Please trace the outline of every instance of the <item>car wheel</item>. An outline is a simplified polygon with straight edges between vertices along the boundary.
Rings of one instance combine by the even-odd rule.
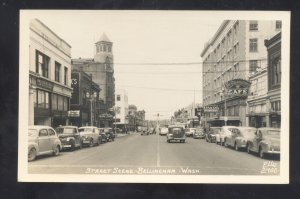
[[[235,143],[234,147],[236,151],[239,151],[239,148],[237,144]]]
[[[184,143],[185,143],[185,140],[181,141]]]
[[[28,161],[32,161],[35,160],[36,156],[37,156],[37,152],[35,148],[31,148],[29,151],[28,156]]]
[[[259,152],[259,154],[260,158],[264,158],[265,156],[265,155],[262,149],[260,147]]]
[[[55,156],[59,155],[60,147],[58,146],[56,146],[53,152],[54,157]]]
[[[82,149],[82,142],[80,142],[79,145],[79,149]]]
[[[72,141],[70,150],[73,151],[75,150],[75,143],[73,142]]]
[[[168,143],[170,143],[170,140],[167,140]]]
[[[93,147],[94,144],[93,139],[91,139],[89,145],[89,147]]]
[[[250,154],[251,153],[250,146],[251,145],[247,144],[247,153]]]

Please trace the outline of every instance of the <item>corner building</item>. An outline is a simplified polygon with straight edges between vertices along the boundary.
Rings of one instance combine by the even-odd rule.
[[[71,46],[38,19],[34,19],[30,21],[29,29],[30,27],[29,54],[29,125],[46,125],[54,127],[68,124],[68,118],[69,104],[72,91],[70,77],[71,79]]]
[[[209,41],[205,45],[201,55],[203,62],[203,106],[218,107],[218,112],[213,112],[205,111],[204,114],[203,121],[204,125],[213,126],[222,126],[226,123],[228,125],[247,125],[246,118],[247,100],[247,96],[243,95],[243,96],[234,95],[228,96],[224,88],[227,83],[232,80],[249,80],[249,74],[259,69],[267,67],[267,51],[263,41],[269,38],[277,32],[281,31],[281,21],[255,21],[233,20],[225,20],[221,25],[217,31]]]

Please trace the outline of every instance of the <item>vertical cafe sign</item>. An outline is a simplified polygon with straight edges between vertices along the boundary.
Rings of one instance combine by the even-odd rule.
[[[79,104],[79,73],[72,73],[71,76],[71,86],[73,89],[71,101],[71,104]]]
[[[236,79],[228,81],[225,85],[227,96],[248,96],[249,92],[250,84],[252,84],[248,81],[241,79]]]

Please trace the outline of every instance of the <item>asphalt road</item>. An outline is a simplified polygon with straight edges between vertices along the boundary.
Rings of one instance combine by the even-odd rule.
[[[186,143],[167,143],[165,136],[154,135],[142,136],[136,133],[132,133],[123,137],[118,137],[115,141],[89,148],[73,151],[62,151],[59,156],[46,156],[40,157],[36,160],[28,163],[28,172],[32,174],[84,174],[88,173],[107,174],[156,174],[203,175],[278,175],[280,171],[279,158],[274,158],[262,159],[253,154],[249,154],[243,151],[236,151],[230,148],[226,148],[213,143],[208,143],[203,139],[199,139],[187,138]]]

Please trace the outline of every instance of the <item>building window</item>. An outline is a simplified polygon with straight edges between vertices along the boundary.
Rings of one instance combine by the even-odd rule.
[[[121,101],[121,96],[119,95],[117,95],[117,101]]]
[[[280,100],[278,101],[271,102],[272,111],[281,111],[281,101]]]
[[[249,26],[249,30],[251,31],[258,30],[258,21],[250,21]]]
[[[108,46],[108,52],[111,52],[111,46]]]
[[[61,64],[55,61],[55,81],[60,82],[60,72]]]
[[[100,50],[100,46],[98,44],[96,47],[96,52],[98,53]]]
[[[50,58],[44,54],[38,51],[36,51],[36,72],[42,76],[48,78],[49,74],[48,76],[49,70],[49,64]]]
[[[45,109],[49,109],[49,93],[41,90],[37,90],[37,98],[36,102],[37,106],[36,107]]]
[[[68,111],[68,98],[67,97],[63,97],[63,102],[64,102],[63,106],[63,110],[66,111]]]
[[[58,95],[54,94],[52,96],[52,110],[57,110],[57,96]]]
[[[104,49],[103,47],[104,52],[106,52],[106,45],[103,45]]]
[[[64,85],[67,85],[68,81],[67,82],[68,72],[68,68],[66,67],[64,67]]]
[[[249,51],[252,52],[257,52],[258,46],[257,39],[256,38],[254,39],[250,39],[249,42]]]
[[[275,85],[276,85],[280,84],[281,80],[281,58],[279,57],[275,59],[271,62],[270,71],[271,78],[270,76],[271,82],[271,87]]]
[[[63,96],[58,96],[60,95],[57,96],[58,100],[58,110],[61,111],[63,110]]]
[[[258,61],[256,60],[250,60],[249,64],[250,66],[250,72],[255,72],[258,67]]]
[[[277,30],[281,30],[282,26],[282,21],[276,21],[276,25],[275,29]]]

